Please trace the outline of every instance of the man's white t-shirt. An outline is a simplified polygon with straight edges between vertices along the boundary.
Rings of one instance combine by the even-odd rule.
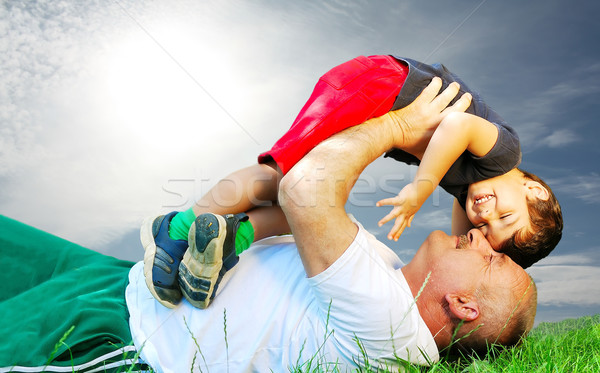
[[[358,224],[359,230],[352,244],[336,262],[323,272],[311,278],[307,278],[292,236],[273,237],[258,242],[240,256],[240,262],[224,276],[215,299],[206,310],[195,309],[185,300],[174,309],[169,309],[156,302],[146,287],[143,274],[143,263],[137,263],[130,272],[126,300],[130,315],[130,326],[135,345],[143,359],[157,372],[187,372],[192,371],[225,372],[288,372],[290,368],[321,365],[326,370],[350,371],[365,363],[362,350],[366,351],[370,366],[395,366],[396,357],[420,364],[439,359],[434,339],[420,316],[409,287],[400,269],[403,265],[397,255]]]

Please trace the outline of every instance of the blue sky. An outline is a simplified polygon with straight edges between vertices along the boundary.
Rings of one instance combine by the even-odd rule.
[[[529,270],[539,287],[538,323],[600,312],[600,247],[596,227],[600,203],[599,130],[600,52],[599,2],[589,1],[384,1],[176,1],[4,1],[0,11],[0,213],[104,253],[138,261],[143,254],[137,239],[139,225],[144,216],[186,208],[226,174],[251,163],[286,130],[309,95],[318,77],[334,66],[361,54],[396,54],[430,63],[441,62],[460,76],[517,130],[522,140],[523,168],[542,176],[553,188],[563,207],[565,222],[564,238],[554,252]],[[385,231],[374,224],[386,211],[372,207],[392,184],[399,188],[415,174],[415,169],[382,158],[367,169],[352,195],[348,208],[385,242]],[[451,199],[442,191],[436,192],[417,215],[413,225],[392,248],[407,262],[431,229],[449,230]]]

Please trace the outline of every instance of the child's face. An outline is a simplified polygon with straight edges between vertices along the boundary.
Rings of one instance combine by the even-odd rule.
[[[530,218],[527,205],[527,197],[535,198],[528,184],[528,180],[517,169],[506,174],[469,185],[466,207],[467,215],[472,224],[482,232],[495,250],[501,248],[503,242],[510,238],[514,232],[520,229],[530,229]]]

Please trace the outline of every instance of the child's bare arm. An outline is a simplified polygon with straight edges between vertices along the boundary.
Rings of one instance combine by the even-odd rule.
[[[387,238],[397,240],[405,227],[410,225],[412,218],[426,200],[430,196],[452,164],[456,161],[463,152],[468,151],[472,154],[479,157],[486,155],[492,148],[496,142],[498,135],[498,130],[495,125],[484,119],[471,114],[458,112],[448,114],[442,121],[435,131],[425,151],[413,183],[407,185],[396,197],[385,199],[377,202],[377,206],[394,205],[394,209],[379,222],[380,226],[396,218],[395,224],[390,231]]]
[[[461,235],[465,234],[475,226],[469,221],[466,212],[455,197],[453,204],[451,222],[451,235]]]

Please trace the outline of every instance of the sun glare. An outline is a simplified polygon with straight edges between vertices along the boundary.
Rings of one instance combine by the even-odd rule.
[[[172,25],[161,25],[148,30],[136,30],[120,40],[111,51],[108,60],[106,85],[110,108],[113,112],[116,129],[133,136],[142,144],[152,147],[173,144],[181,145],[182,141],[193,141],[195,136],[216,136],[218,132],[227,129],[227,124],[234,125],[226,110],[236,109],[235,103],[241,101],[232,87],[236,87],[228,60],[215,61],[205,57],[217,55],[214,46],[202,45],[204,41],[198,39],[197,35],[178,27],[167,27]]]

